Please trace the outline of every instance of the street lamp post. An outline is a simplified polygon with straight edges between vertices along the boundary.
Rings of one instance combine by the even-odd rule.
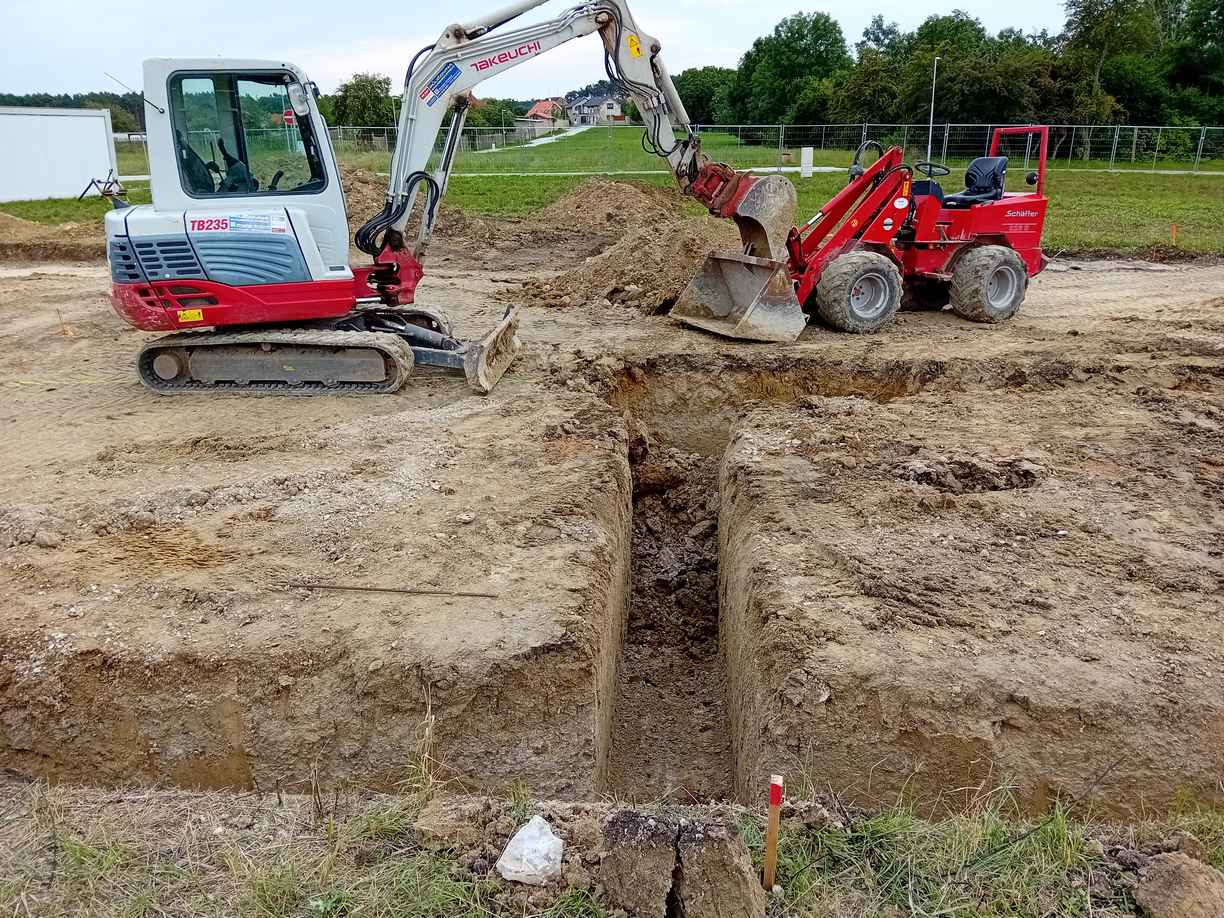
[[[930,114],[929,125],[928,138],[927,161],[930,163],[933,149],[933,127],[935,110],[936,82],[938,70],[938,64],[941,58],[937,55],[934,59],[932,82]]]

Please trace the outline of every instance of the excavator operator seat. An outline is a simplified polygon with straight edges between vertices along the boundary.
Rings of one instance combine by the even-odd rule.
[[[944,208],[967,208],[979,203],[992,202],[1001,199],[1004,194],[1008,157],[979,157],[971,162],[966,173],[966,188],[964,192],[945,196],[943,200]]]

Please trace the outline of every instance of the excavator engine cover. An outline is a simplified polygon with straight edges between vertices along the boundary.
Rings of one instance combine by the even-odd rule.
[[[671,310],[671,315],[685,324],[731,338],[763,342],[794,342],[808,322],[795,292],[786,261],[786,237],[793,224],[798,199],[793,184],[783,176],[753,177],[744,175],[745,185],[736,191],[732,217],[740,231],[745,254],[711,254]]]

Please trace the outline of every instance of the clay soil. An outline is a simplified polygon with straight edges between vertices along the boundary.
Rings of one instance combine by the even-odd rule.
[[[1224,267],[1058,261],[1034,283],[1021,316],[1003,327],[969,325],[949,313],[905,313],[884,333],[862,339],[811,326],[794,346],[731,343],[681,328],[661,312],[683,278],[617,270],[617,249],[648,224],[617,216],[661,204],[653,191],[608,185],[516,222],[444,220],[419,300],[448,309],[463,335],[491,328],[508,300],[524,302],[524,355],[489,399],[471,397],[455,377],[421,374],[397,396],[382,398],[153,397],[138,385],[131,365],[142,338],[110,312],[105,264],[15,260],[0,263],[0,675],[0,765],[23,774],[108,784],[153,780],[203,788],[305,784],[313,774],[384,786],[398,780],[423,743],[457,780],[496,788],[522,779],[539,795],[754,799],[770,768],[804,769],[816,786],[888,800],[916,774],[924,794],[1015,779],[1028,800],[1084,791],[1119,809],[1170,800],[1178,789],[1209,797],[1224,763],[1220,584],[1224,582]],[[304,589],[302,582],[482,592],[489,597],[433,597]],[[684,238],[710,240],[702,220],[682,219]]]

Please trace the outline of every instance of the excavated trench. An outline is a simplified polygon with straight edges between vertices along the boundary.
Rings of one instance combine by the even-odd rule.
[[[1154,498],[1147,484],[1099,488],[1102,463],[1124,463],[1134,443],[1159,444],[1160,413],[1120,435],[1116,419],[1135,410],[1131,384],[1101,387],[1097,371],[1058,360],[772,364],[671,357],[624,369],[608,399],[628,420],[633,478],[631,590],[613,710],[605,791],[636,801],[760,800],[771,771],[797,772],[866,805],[906,794],[939,807],[974,789],[1008,784],[1021,804],[1040,811],[1055,797],[1090,793],[1104,809],[1125,811],[1132,799],[1169,800],[1177,792],[1217,799],[1224,703],[1188,675],[1214,671],[1212,582],[1200,577],[1207,555],[1188,556],[1177,574],[1159,571],[1134,609],[1146,624],[1097,611],[1147,587],[1142,567],[1149,549],[1113,521],[1166,516],[1171,494]],[[1185,496],[1208,502],[1180,520],[1182,545],[1210,541],[1210,482]],[[1147,456],[1152,468],[1192,468],[1204,446],[1172,438]],[[1148,621],[1145,609],[1170,602],[1169,584],[1198,593]],[[1181,648],[1179,657],[1152,656],[1160,646]],[[1099,777],[1122,749],[1127,763]],[[1179,761],[1176,787],[1167,777],[1169,761]],[[1128,661],[1122,676],[1109,658]]]
[[[1118,489],[1133,456],[1185,489],[1209,478],[1210,426],[1186,422],[1198,393],[1219,383],[1203,375],[1192,388],[1166,371],[1085,368],[1057,358],[1008,361],[749,359],[676,354],[626,364],[603,382],[603,399],[545,393],[521,410],[535,433],[510,443],[473,413],[449,467],[431,465],[434,515],[425,527],[386,520],[405,557],[432,556],[456,543],[448,571],[504,571],[499,600],[408,604],[389,596],[284,601],[309,612],[310,628],[294,638],[246,613],[220,644],[198,641],[234,616],[221,604],[123,634],[119,648],[53,632],[30,652],[1,647],[0,765],[55,779],[115,783],[135,779],[208,787],[290,786],[307,778],[394,784],[428,714],[435,755],[460,782],[494,789],[522,779],[540,796],[687,802],[759,798],[768,771],[800,769],[862,801],[888,799],[913,786],[937,793],[1020,778],[1019,794],[1036,805],[1058,792],[1080,792],[1120,749],[1129,759],[1097,787],[1099,797],[1154,800],[1169,760],[1196,792],[1220,771],[1223,707],[1210,691],[1219,626],[1211,620],[1213,555],[1155,569],[1142,547],[1147,519],[1180,529],[1150,536],[1165,545],[1212,545],[1200,491],[1154,490],[1150,475]],[[514,514],[502,522],[508,487],[481,473],[492,466],[513,477]],[[224,516],[225,524],[265,529],[265,518]],[[1169,509],[1201,501],[1175,521]],[[455,518],[458,495],[474,510]]]
[[[683,804],[735,799],[742,783],[736,773],[733,728],[739,713],[731,710],[726,655],[720,647],[719,557],[720,465],[739,415],[749,405],[795,406],[803,398],[854,395],[882,403],[917,392],[943,372],[939,363],[894,363],[864,373],[850,367],[790,368],[780,371],[758,364],[715,368],[681,359],[667,366],[631,367],[618,380],[610,401],[624,412],[630,431],[629,455],[633,472],[631,572],[626,631],[620,655],[609,748],[606,790],[619,798],[641,803],[664,800]]]

